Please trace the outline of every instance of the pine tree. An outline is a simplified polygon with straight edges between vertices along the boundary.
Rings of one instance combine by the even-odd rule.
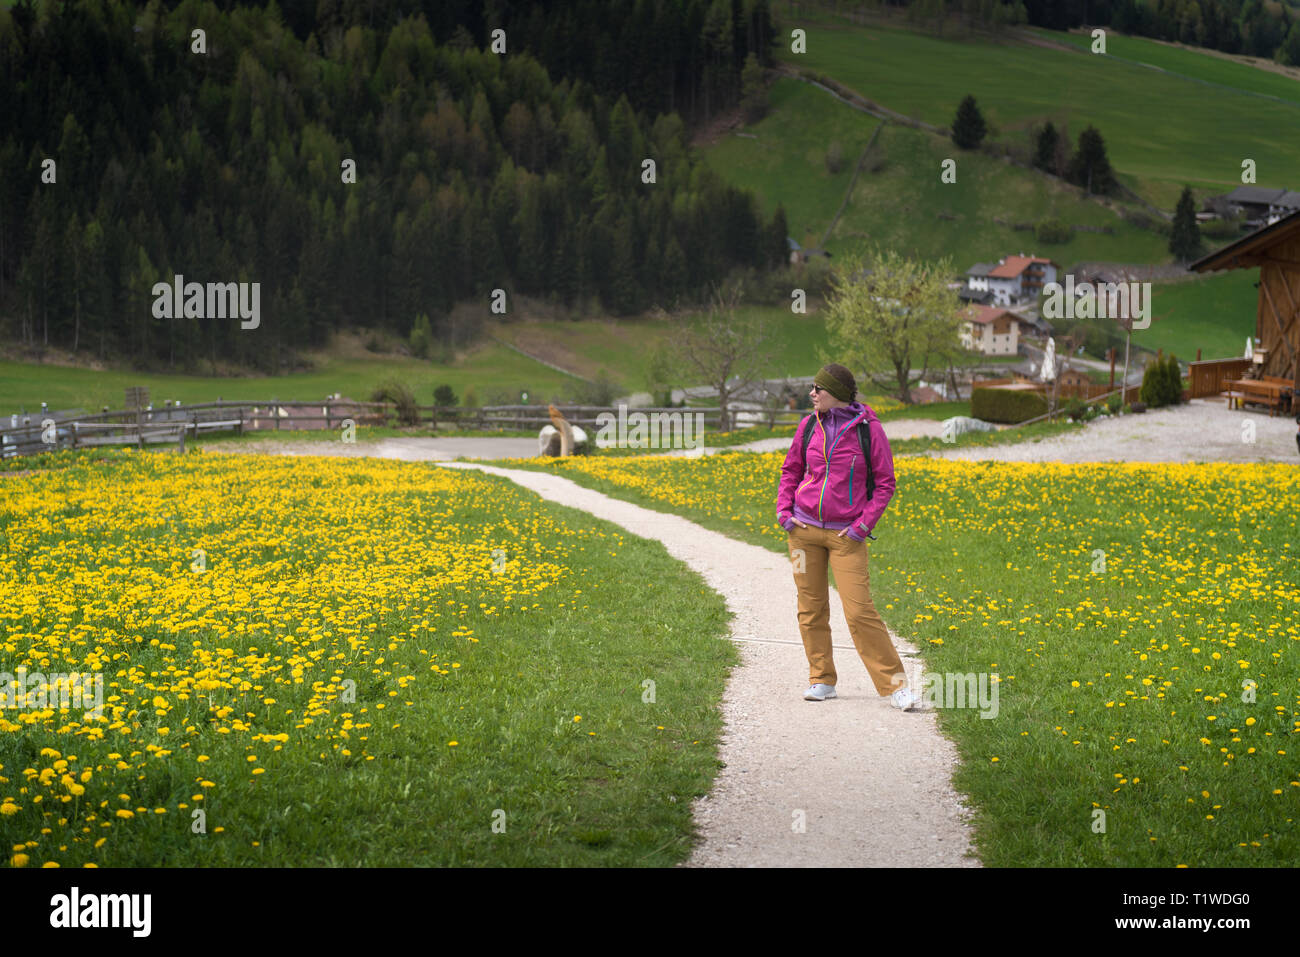
[[[1108,195],[1116,185],[1106,152],[1104,141],[1099,131],[1089,125],[1079,136],[1078,147],[1070,163],[1069,180],[1092,194]]]
[[[960,103],[952,128],[952,140],[959,148],[968,150],[977,148],[987,134],[987,126],[973,95],[967,95]]]
[[[783,205],[778,205],[769,232],[768,248],[772,263],[779,267],[787,263],[789,256],[788,238],[789,238],[787,218]]]
[[[1054,125],[1049,120],[1036,136],[1035,153],[1033,164],[1036,168],[1055,174],[1057,145],[1059,136]]]
[[[741,107],[746,123],[755,123],[765,115],[769,107],[767,90],[764,84],[763,71],[754,52],[750,52],[746,57],[741,76],[742,96]]]
[[[1187,262],[1196,257],[1202,249],[1200,232],[1196,221],[1195,206],[1190,187],[1185,186],[1176,207],[1169,245],[1170,252],[1181,262]]]

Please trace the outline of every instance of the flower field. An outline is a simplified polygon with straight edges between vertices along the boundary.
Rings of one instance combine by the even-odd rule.
[[[103,674],[102,714],[40,702],[0,710],[0,837],[10,866],[516,864],[667,864],[683,858],[690,844],[689,798],[708,789],[719,722],[712,708],[734,658],[721,600],[655,544],[625,539],[614,527],[545,503],[506,481],[472,472],[377,460],[125,453],[47,455],[48,467],[0,476],[0,672]],[[646,678],[657,682],[656,704],[642,701]]]
[[[964,759],[954,783],[972,798],[980,857],[989,866],[1291,866],[1300,856],[1300,535],[1297,524],[1300,472],[1287,465],[1045,464],[898,458],[898,489],[871,543],[873,595],[890,628],[922,644],[930,672],[989,673],[999,680],[1000,710],[990,721],[971,709],[944,709],[938,717]],[[688,517],[746,540],[784,551],[785,532],[775,525],[775,493],[783,454],[725,453],[701,459],[660,457],[520,461],[515,466],[555,470],[603,491]]]

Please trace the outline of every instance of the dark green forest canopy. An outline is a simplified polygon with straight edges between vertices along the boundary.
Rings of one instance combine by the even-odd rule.
[[[774,36],[766,0],[665,0],[490,4],[341,0],[286,4],[90,0],[62,3],[25,1],[0,10],[0,329],[8,338],[180,369],[219,359],[272,370],[343,325],[381,326],[405,336],[419,312],[434,316],[434,336],[446,343],[454,332],[446,319],[456,301],[486,299],[493,288],[626,314],[698,296],[734,269],[774,266],[785,257],[784,226],[765,222],[751,194],[732,188],[691,157],[687,127],[739,102],[741,67],[751,51],[767,63]],[[154,317],[152,287],[180,273],[190,282],[260,282],[262,325],[242,333],[238,322]],[[504,56],[487,48],[496,25],[506,31]],[[57,182],[42,183],[42,162],[56,159]],[[205,31],[206,53],[191,52],[195,28]],[[356,161],[356,184],[343,182],[343,162]],[[655,161],[656,183],[642,181],[645,159]]]

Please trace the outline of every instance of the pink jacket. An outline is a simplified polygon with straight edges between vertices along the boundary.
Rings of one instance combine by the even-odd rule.
[[[811,526],[838,530],[851,526],[846,535],[858,542],[870,536],[896,489],[891,447],[875,412],[864,404],[856,402],[821,416],[815,413],[805,418],[798,429],[783,465],[777,500],[778,521],[786,530],[793,526],[792,518]],[[857,435],[857,424],[864,420],[868,423],[871,437],[871,462],[874,485],[873,495],[867,499],[863,451]],[[802,447],[803,430],[814,429],[805,460]]]

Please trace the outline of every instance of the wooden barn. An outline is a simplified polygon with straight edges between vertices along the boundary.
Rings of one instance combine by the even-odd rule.
[[[1245,387],[1248,402],[1254,402],[1253,394],[1265,395],[1270,387],[1276,395],[1269,408],[1285,411],[1291,408],[1292,398],[1300,387],[1300,212],[1299,210],[1192,263],[1188,268],[1200,273],[1239,268],[1259,268],[1254,359],[1224,359],[1192,363],[1191,396],[1227,394],[1231,402],[1243,387],[1231,383],[1247,380],[1253,384]]]

